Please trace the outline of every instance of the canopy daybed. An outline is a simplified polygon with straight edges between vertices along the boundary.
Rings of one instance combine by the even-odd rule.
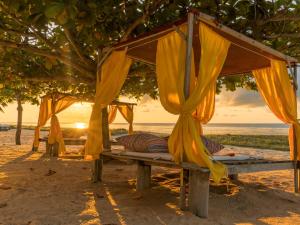
[[[84,145],[87,139],[64,138],[60,127],[59,121],[56,115],[62,111],[66,109],[76,102],[82,102],[82,99],[72,95],[63,93],[52,93],[41,97],[41,102],[39,110],[39,115],[37,127],[35,129],[34,139],[33,146],[32,150],[37,152],[40,141],[46,142],[46,152],[52,156],[59,156],[64,155],[65,151],[65,145]],[[136,103],[132,103],[117,101],[115,100],[110,103],[108,115],[109,123],[111,123],[115,120],[117,109],[129,124],[129,133],[131,134],[133,131],[133,108]],[[40,128],[44,126],[50,118],[50,128],[48,137],[44,138],[40,138]],[[93,101],[83,100],[86,102],[91,102]]]
[[[297,119],[297,105],[294,87],[296,87],[296,59],[292,58],[259,43],[220,24],[213,18],[197,11],[189,12],[188,17],[172,24],[131,40],[115,45],[106,59],[99,62],[98,78],[94,105],[89,124],[88,137],[85,147],[85,158],[95,160],[94,179],[101,179],[102,165],[102,155],[114,158],[136,160],[138,166],[137,181],[137,189],[142,190],[149,186],[151,170],[151,165],[169,166],[181,168],[181,195],[180,207],[184,208],[186,204],[185,188],[186,183],[184,178],[188,175],[189,179],[188,207],[195,214],[202,217],[207,217],[208,209],[209,176],[216,182],[226,175],[247,172],[264,171],[282,169],[295,169],[295,191],[298,191],[298,182],[299,172],[298,161],[300,157],[298,150],[300,143],[300,126]],[[273,113],[284,122],[291,125],[289,137],[291,153],[291,160],[283,161],[258,160],[233,162],[218,160],[212,157],[198,136],[202,133],[201,124],[207,123],[214,113],[216,81],[218,77],[246,73],[252,73],[255,79],[260,93]],[[141,155],[120,155],[111,153],[107,138],[102,137],[102,119],[101,112],[119,93],[133,60],[155,65],[161,103],[169,113],[180,115],[168,142],[169,151],[173,160],[167,160],[153,156],[152,158]],[[294,78],[292,83],[289,77],[287,67],[293,68]]]

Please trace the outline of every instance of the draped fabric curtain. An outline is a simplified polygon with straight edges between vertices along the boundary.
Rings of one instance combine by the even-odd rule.
[[[47,96],[46,96],[42,99],[40,107],[38,123],[37,127],[35,129],[35,135],[34,139],[33,148],[36,151],[39,145],[40,132],[40,128],[45,125],[50,118],[51,118],[50,125],[50,129],[48,138],[48,142],[49,144],[53,144],[56,142],[60,143],[59,144],[59,155],[64,154],[65,150],[64,142],[58,118],[57,118],[56,114],[62,111],[67,108],[78,100],[74,97],[70,96],[65,96],[59,94],[55,94]]]
[[[129,128],[128,132],[129,134],[133,134],[133,108],[131,106],[127,105],[121,105],[117,106],[119,111],[127,122],[129,123]]]
[[[218,35],[203,23],[199,23],[199,35],[201,46],[201,57],[198,77],[196,79],[196,84],[190,94],[189,98],[185,100],[183,91],[185,71],[185,59],[186,43],[177,32],[173,32],[158,40],[156,58],[156,70],[159,90],[161,103],[166,110],[173,114],[179,114],[178,120],[173,130],[168,142],[170,152],[173,156],[174,160],[178,163],[184,160],[209,168],[214,181],[219,182],[222,177],[226,175],[226,167],[222,164],[218,162],[214,162],[209,152],[201,141],[198,128],[199,124],[192,115],[207,96],[215,83],[225,61],[230,43],[230,42]],[[181,31],[186,33],[186,26],[180,26]],[[192,67],[194,62],[192,61]]]
[[[99,154],[103,151],[102,128],[102,109],[111,103],[118,95],[128,73],[132,60],[126,56],[127,49],[124,50],[112,52],[110,56],[106,59],[101,68],[101,77],[97,81],[95,101],[91,115],[89,123],[88,136],[85,146],[85,159],[99,159]]]
[[[129,127],[128,132],[129,134],[133,134],[133,107],[132,107],[129,105],[110,105],[109,107],[108,118],[109,125],[110,124],[115,120],[117,112],[118,109],[119,111],[125,120],[129,123]]]
[[[114,119],[115,120],[117,112],[117,106],[115,105],[109,105],[108,114],[108,122],[109,124],[113,123]]]
[[[39,146],[40,132],[40,128],[44,126],[51,117],[52,112],[51,107],[52,109],[52,100],[47,95],[46,97],[42,98],[39,110],[39,116],[37,125],[35,129],[34,140],[33,145],[33,149],[31,150],[35,151],[37,150]]]
[[[284,61],[270,59],[270,67],[265,68],[252,71],[253,76],[254,75],[258,89],[260,93],[270,109],[279,119],[285,123],[290,124],[289,136],[290,154],[292,159],[294,159],[294,134],[297,138],[297,150],[300,146],[300,125],[297,119],[297,103],[296,96],[287,71],[286,64]],[[298,152],[297,159],[300,160],[300,155]],[[295,129],[294,131],[293,126]]]
[[[203,132],[201,124],[206,124],[210,121],[214,114],[215,108],[215,100],[216,88],[216,84],[210,84],[209,90],[206,95],[198,106],[197,105],[196,111],[192,114],[194,118],[198,121],[198,129],[200,134],[203,135]]]

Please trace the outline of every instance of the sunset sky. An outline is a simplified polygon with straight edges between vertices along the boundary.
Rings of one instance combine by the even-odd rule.
[[[211,122],[214,123],[276,123],[280,122],[270,111],[267,106],[266,106],[257,92],[243,89],[239,89],[234,92],[222,91],[222,93],[216,97],[216,108],[214,116]],[[153,100],[146,96],[144,96],[135,108],[134,122],[139,123],[169,123],[176,122],[177,116],[172,115],[165,111],[158,100]],[[88,122],[91,109],[91,105],[86,103],[77,103],[59,114],[60,123],[86,123]],[[15,123],[17,117],[16,104],[12,104],[5,108],[5,113],[0,113],[0,123]],[[37,122],[38,114],[38,107],[26,104],[24,106],[24,112],[23,119],[24,123],[31,123],[35,124]],[[126,121],[118,114],[115,122],[121,123]],[[132,102],[134,102],[134,99],[121,98],[121,100]],[[298,79],[298,83],[300,83],[300,79]],[[300,92],[298,90],[298,97]],[[298,106],[298,112],[300,109]]]

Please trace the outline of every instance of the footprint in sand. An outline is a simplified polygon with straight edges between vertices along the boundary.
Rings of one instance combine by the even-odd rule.
[[[3,190],[8,190],[12,188],[10,186],[0,185],[0,189]]]
[[[47,174],[44,175],[46,176],[50,176],[56,173],[56,171],[49,169]]]
[[[3,208],[7,206],[7,203],[0,203],[0,208]]]

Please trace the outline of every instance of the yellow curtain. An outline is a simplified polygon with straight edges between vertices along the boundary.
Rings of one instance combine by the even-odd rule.
[[[129,124],[129,128],[128,132],[129,134],[133,134],[133,108],[131,106],[127,105],[117,105],[118,109],[124,118]]]
[[[35,151],[38,149],[39,145],[40,132],[40,128],[44,126],[51,117],[51,115],[52,109],[51,111],[52,105],[51,97],[47,96],[43,98],[42,98],[39,110],[39,114],[38,123],[35,129],[34,140],[33,145],[33,149],[31,150]]]
[[[50,119],[51,117],[50,125],[50,129],[48,138],[48,142],[49,144],[53,144],[56,142],[60,143],[59,144],[59,150],[58,150],[60,155],[64,153],[65,152],[65,148],[62,134],[58,119],[56,115],[58,113],[69,107],[71,105],[77,101],[78,101],[75,97],[71,96],[66,96],[62,94],[54,94],[47,96],[43,97],[42,101],[41,102],[39,115],[38,124],[35,130],[35,135],[34,140],[33,147],[36,151],[39,145],[39,138],[40,128],[46,124],[49,118]]]
[[[99,154],[103,151],[102,128],[102,109],[104,108],[114,100],[119,93],[122,86],[128,73],[132,60],[126,56],[127,49],[120,51],[116,51],[112,52],[110,56],[106,60],[103,64],[101,68],[101,78],[97,81],[95,101],[89,123],[88,136],[85,146],[85,159],[99,159]]]
[[[293,125],[295,128],[295,133],[297,141],[297,148],[299,151],[300,143],[300,125],[297,119],[297,102],[296,98],[287,70],[285,62],[271,59],[270,62],[270,67],[265,68],[252,71],[255,78],[258,89],[260,93],[271,110],[277,117],[285,123],[290,124],[289,138],[290,150],[290,154],[292,159],[294,159],[294,134]],[[300,155],[298,152],[297,159],[300,160]]]
[[[119,111],[123,117],[129,124],[129,128],[128,132],[129,134],[133,134],[133,109],[131,106],[127,105],[110,105],[109,107],[108,118],[109,125],[110,124],[115,120],[117,111],[118,109]]]
[[[191,116],[197,107],[203,100],[208,93],[212,84],[215,84],[226,58],[230,42],[220,36],[214,32],[208,27],[202,23],[199,24],[199,34],[201,46],[201,57],[199,71],[199,75],[197,78],[197,84],[190,94],[189,98],[185,101],[183,87],[184,87],[185,59],[186,43],[176,31],[171,33],[158,40],[156,59],[156,70],[161,103],[167,111],[173,114],[179,114],[179,118],[173,130],[168,142],[170,152],[177,163],[181,162],[183,159],[197,164],[201,166],[208,167],[215,182],[219,182],[221,178],[226,175],[226,168],[223,164],[213,161],[209,152],[205,147],[199,137],[196,120]],[[186,26],[179,29],[186,33]]]
[[[207,124],[211,119],[214,114],[215,108],[215,100],[216,88],[216,84],[211,84],[209,88],[209,90],[206,95],[201,102],[197,107],[195,113],[194,111],[193,116],[198,122],[198,126],[199,132],[202,136],[203,134],[203,132],[201,124]]]
[[[109,124],[113,123],[114,119],[115,120],[117,112],[117,106],[115,105],[109,105],[108,116],[108,122]]]

